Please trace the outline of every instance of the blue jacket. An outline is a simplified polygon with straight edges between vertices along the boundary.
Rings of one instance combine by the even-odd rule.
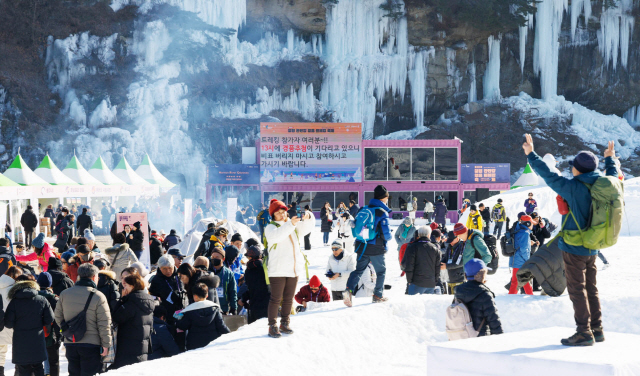
[[[377,233],[377,237],[367,243],[364,254],[371,256],[384,254],[387,250],[387,242],[392,239],[393,236],[389,227],[389,213],[392,211],[383,202],[377,199],[371,199],[369,202],[369,206],[381,209],[382,210],[375,210],[375,223],[374,223]],[[363,243],[356,241],[355,245],[356,253],[361,253],[362,246],[364,247]]]
[[[434,214],[435,222],[440,223],[446,223],[446,216],[448,212],[448,210],[444,202],[443,201],[439,201],[435,203]]]
[[[515,236],[514,243],[516,251],[513,257],[510,257],[509,267],[513,268],[521,268],[524,263],[530,258],[531,250],[531,242],[530,235],[531,231],[525,226],[520,223],[517,223],[514,228],[515,230]]]
[[[148,360],[152,360],[176,355],[180,352],[179,348],[171,334],[166,323],[157,317],[153,317],[153,326],[154,330],[151,335],[151,339],[153,352],[148,355]]]
[[[221,312],[230,312],[236,315],[237,309],[237,286],[234,274],[229,268],[223,267],[217,272],[214,267],[210,267],[210,271],[211,271],[220,278],[220,284],[218,288],[218,296]]]
[[[531,152],[528,156],[528,162],[534,170],[545,182],[550,188],[566,200],[578,223],[583,230],[587,226],[590,214],[591,200],[591,196],[589,190],[583,183],[592,184],[602,175],[598,170],[588,173],[580,175],[571,179],[564,177],[552,172],[543,160],[535,152]],[[558,245],[561,250],[573,254],[583,256],[590,256],[597,255],[598,250],[590,250],[582,246],[574,246],[566,244],[562,238],[558,237]],[[605,160],[606,176],[618,176],[617,169],[612,158],[608,157]],[[573,219],[569,214],[565,225],[565,229],[570,230],[579,230]],[[563,224],[567,215],[562,217]]]

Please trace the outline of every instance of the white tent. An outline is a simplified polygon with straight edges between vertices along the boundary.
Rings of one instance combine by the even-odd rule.
[[[91,168],[90,167],[89,172],[92,176],[103,184],[108,185],[126,185],[126,183],[124,182],[111,172],[102,158],[98,156],[98,158]]]
[[[18,154],[13,161],[9,167],[4,173],[5,177],[23,186],[50,186],[50,184],[48,183],[33,172],[28,166],[24,160],[19,153]]]
[[[78,183],[74,181],[68,176],[58,169],[47,153],[34,173],[47,182],[53,185],[78,185]]]
[[[531,186],[537,186],[539,183],[539,179],[528,163],[526,164],[523,174],[518,178],[518,180],[512,185],[511,189],[514,189],[522,187]]]
[[[146,153],[142,162],[139,167],[135,170],[136,174],[143,178],[147,181],[152,184],[158,184],[162,188],[172,188],[176,185],[170,181],[160,173],[152,162]]]
[[[138,175],[136,173],[131,167],[125,157],[123,156],[119,163],[112,171],[114,175],[124,182],[130,185],[149,185],[151,184]]]
[[[65,168],[62,172],[67,176],[78,183],[82,185],[95,185],[99,186],[103,184],[91,175],[82,165],[75,155],[74,155],[69,162]]]

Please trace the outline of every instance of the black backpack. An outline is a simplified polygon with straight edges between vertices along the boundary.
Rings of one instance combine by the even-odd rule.
[[[515,246],[515,233],[512,228],[509,228],[509,218],[507,218],[506,225],[507,230],[504,236],[500,240],[502,252],[502,255],[506,257],[513,257],[516,251]]]
[[[82,340],[86,332],[86,316],[87,310],[92,299],[96,291],[94,288],[90,293],[83,310],[70,320],[68,321],[63,320],[60,326],[62,334],[68,341],[75,343]]]

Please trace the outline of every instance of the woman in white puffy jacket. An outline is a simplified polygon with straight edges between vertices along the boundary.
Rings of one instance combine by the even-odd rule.
[[[362,297],[368,297],[370,298],[373,294],[375,288],[377,276],[373,266],[370,262],[362,275],[358,284],[355,292],[355,296],[359,298]]]
[[[306,212],[302,219],[297,217],[289,219],[287,213],[288,207],[281,201],[272,199],[269,206],[269,213],[274,221],[266,226],[264,232],[268,249],[267,267],[268,277],[271,289],[271,295],[268,308],[269,336],[276,338],[280,337],[281,333],[290,334],[294,333],[289,326],[289,318],[299,275],[305,276],[305,269],[306,259],[300,247],[300,242],[315,226],[316,218]],[[282,303],[280,327],[276,325],[278,311],[281,301]]]
[[[356,270],[356,256],[353,252],[348,254],[343,248],[341,241],[337,240],[332,243],[332,254],[329,258],[327,266],[327,276],[331,281],[332,300],[336,301],[343,300],[343,293],[346,289],[347,282],[352,271]]]

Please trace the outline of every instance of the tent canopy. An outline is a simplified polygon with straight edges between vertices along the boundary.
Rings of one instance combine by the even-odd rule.
[[[136,174],[143,178],[148,182],[152,184],[158,184],[162,188],[172,188],[176,185],[170,181],[159,172],[152,162],[146,153],[140,166],[135,170]]]
[[[130,185],[147,185],[151,184],[143,178],[138,175],[131,167],[125,157],[123,156],[118,165],[114,168],[113,173],[117,177],[124,182]]]
[[[124,182],[111,172],[102,158],[103,157],[99,157],[89,170],[89,174],[99,181],[103,184],[108,185],[126,185],[126,183]]]
[[[53,185],[79,185],[69,177],[63,173],[58,168],[47,154],[42,161],[34,173],[47,182]]]
[[[8,187],[15,186],[19,186],[21,185],[17,183],[8,178],[2,174],[0,172],[0,187]]]
[[[8,178],[18,184],[24,186],[46,186],[51,184],[48,183],[33,172],[28,166],[20,154],[18,154],[4,174]]]
[[[93,177],[82,165],[75,155],[74,155],[68,163],[64,170],[62,172],[67,176],[78,183],[82,185],[103,185],[100,181]]]
[[[537,186],[539,183],[539,179],[528,163],[527,163],[523,173],[513,185],[511,188],[512,189],[529,186]]]

